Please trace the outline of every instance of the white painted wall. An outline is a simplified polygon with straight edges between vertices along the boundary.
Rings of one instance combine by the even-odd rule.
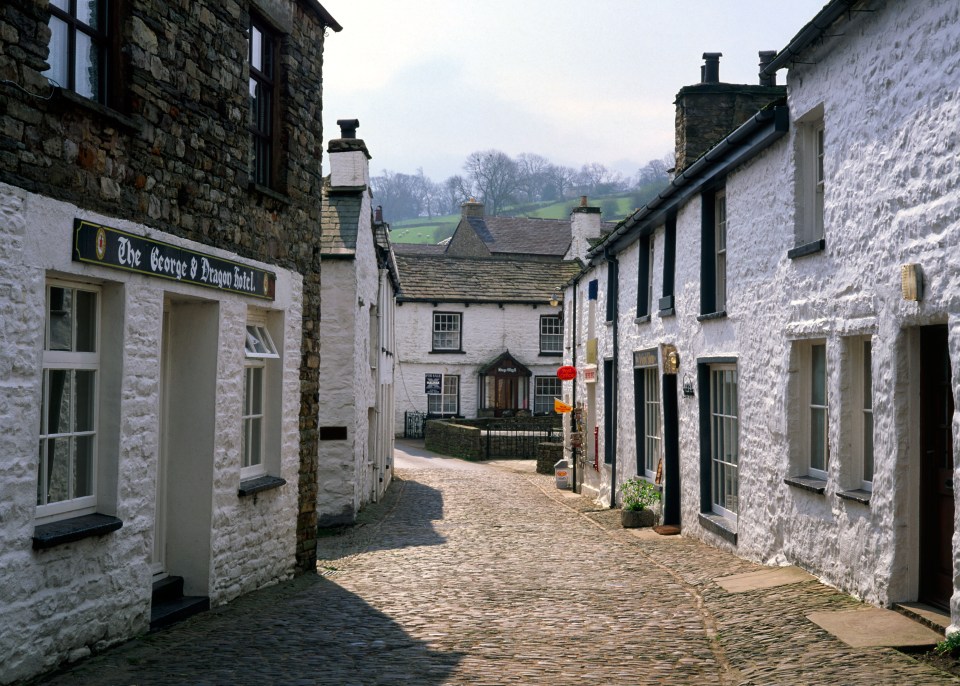
[[[916,3],[877,3],[876,12],[858,13],[841,36],[832,36],[791,70],[788,80],[791,120],[823,104],[826,136],[825,252],[790,260],[786,254],[794,245],[794,139],[796,129],[727,178],[728,242],[728,317],[698,323],[700,288],[700,202],[697,196],[683,207],[677,218],[676,316],[635,322],[637,245],[620,253],[619,480],[631,474],[636,460],[631,352],[668,343],[678,346],[681,378],[696,382],[696,359],[736,356],[739,374],[740,470],[736,553],[772,564],[795,563],[841,589],[880,605],[916,599],[919,526],[917,404],[918,326],[949,324],[955,407],[960,407],[960,190],[960,165],[956,165],[960,91],[955,75],[960,67],[960,7],[951,2],[928,0]],[[802,472],[789,419],[797,405],[790,397],[793,343],[812,338],[826,338],[828,349],[829,437],[831,461],[825,494],[817,495],[786,485],[783,478]],[[850,417],[845,408],[849,379],[843,345],[847,336],[872,334],[876,473],[870,507],[836,496],[851,486]],[[700,525],[699,399],[679,397],[683,532],[729,549],[734,547]],[[900,265],[920,263],[925,277],[925,296],[920,304],[901,298]],[[654,300],[661,294],[663,228],[655,233]],[[594,327],[603,332],[605,264],[597,268],[601,290]],[[960,454],[960,415],[953,415],[955,455]],[[960,625],[960,591],[951,601],[954,626]],[[602,427],[602,375],[597,385],[598,421]]]
[[[296,540],[301,289],[300,275],[260,263],[249,263],[277,273],[276,300],[269,304],[237,295],[71,261],[73,219],[78,217],[226,258],[231,254],[169,236],[144,225],[95,214],[0,183],[0,318],[0,414],[7,429],[0,434],[0,447],[5,458],[0,466],[0,609],[0,683],[18,679],[146,631],[149,621],[156,476],[159,442],[160,339],[164,296],[205,302],[215,310],[211,334],[217,338],[212,393],[194,398],[214,422],[208,429],[206,487],[199,493],[209,514],[199,568],[209,570],[206,579],[190,579],[218,606],[239,594],[293,576]],[[102,285],[104,312],[101,380],[118,394],[104,396],[101,408],[99,510],[124,521],[119,531],[40,551],[31,548],[35,514],[45,280],[51,275]],[[275,342],[284,349],[283,380],[277,410],[284,413],[282,442],[274,447],[280,475],[288,484],[253,498],[238,498],[241,395],[243,372],[243,329],[247,307],[254,304],[276,311],[284,323]]]

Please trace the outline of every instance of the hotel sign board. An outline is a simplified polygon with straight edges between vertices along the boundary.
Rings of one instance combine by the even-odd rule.
[[[275,300],[276,274],[240,263],[83,220],[75,218],[73,260],[195,285],[270,300]]]

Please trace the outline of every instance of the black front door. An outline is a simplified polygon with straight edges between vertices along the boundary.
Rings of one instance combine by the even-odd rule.
[[[921,329],[921,352],[920,413],[921,449],[920,538],[920,579],[918,595],[920,601],[947,609],[953,590],[953,567],[952,538],[954,530],[954,472],[952,422],[954,408],[946,326],[932,326]]]

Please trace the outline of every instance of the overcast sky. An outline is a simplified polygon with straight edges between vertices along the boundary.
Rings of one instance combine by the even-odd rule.
[[[324,53],[324,134],[327,139],[340,137],[336,119],[358,118],[359,134],[372,154],[371,171],[413,173],[419,168],[437,183],[462,171],[462,163],[471,152],[496,148],[512,156],[526,152],[539,154],[558,164],[575,167],[595,161],[630,175],[646,162],[672,152],[674,143],[674,97],[681,86],[698,83],[703,52],[722,52],[720,79],[732,83],[757,83],[758,50],[780,50],[825,5],[823,0],[438,0],[320,0],[344,29],[338,33],[329,30]]]

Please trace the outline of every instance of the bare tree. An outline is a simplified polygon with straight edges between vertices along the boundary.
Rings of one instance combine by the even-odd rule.
[[[516,192],[517,164],[503,152],[492,150],[472,152],[463,166],[475,191],[484,204],[486,214],[498,215],[513,198]]]
[[[374,199],[374,203],[382,206],[385,217],[389,217],[393,221],[417,217],[421,214],[422,194],[420,188],[421,183],[418,177],[413,175],[391,172],[385,169],[380,176],[371,178],[371,183]]]
[[[461,205],[470,198],[470,193],[469,182],[463,177],[459,175],[455,175],[446,179],[441,186],[442,192],[442,203],[443,213],[450,214],[459,214]]]

